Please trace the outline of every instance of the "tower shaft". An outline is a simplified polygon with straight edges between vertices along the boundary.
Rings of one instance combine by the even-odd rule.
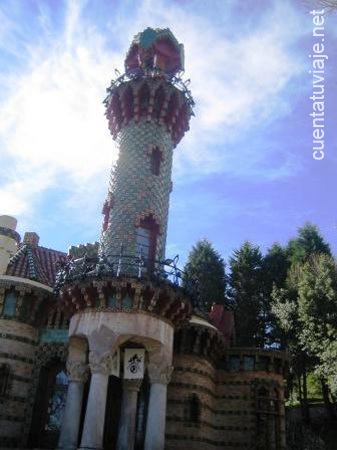
[[[173,144],[170,134],[162,127],[156,124],[143,120],[139,123],[131,122],[119,133],[119,157],[117,165],[111,176],[111,190],[110,197],[112,205],[107,228],[102,239],[105,254],[109,256],[118,255],[122,246],[125,254],[135,255],[140,252],[147,258],[159,260],[164,258],[169,204],[169,196],[171,188],[171,176]]]
[[[182,70],[183,64],[182,47],[169,30],[156,30],[148,29],[135,37],[125,61],[126,73],[113,82],[109,89],[106,104],[110,131],[118,146],[119,154],[116,164],[111,173],[109,194],[103,208],[104,217],[101,246],[104,255],[110,260],[116,260],[121,252],[125,255],[136,256],[142,255],[143,259],[151,266],[165,257],[165,251],[170,193],[172,189],[171,175],[173,150],[189,127],[189,120],[192,113],[192,98],[177,73]]]

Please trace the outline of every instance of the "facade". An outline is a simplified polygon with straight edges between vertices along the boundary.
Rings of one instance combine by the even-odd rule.
[[[181,286],[182,273],[176,266],[176,260],[164,259],[170,194],[172,187],[171,175],[173,151],[188,129],[194,103],[190,93],[181,78],[184,67],[183,49],[169,29],[147,29],[135,36],[125,60],[125,74],[112,82],[105,103],[110,132],[119,145],[119,158],[112,170],[108,193],[103,208],[103,223],[100,242],[70,248],[68,254],[39,246],[39,236],[33,232],[26,233],[22,240],[16,231],[16,219],[0,215],[0,449],[19,448],[99,449],[110,450],[182,450],[188,447],[198,450],[227,449],[285,450],[285,439],[283,398],[287,356],[277,351],[235,347],[234,324],[232,314],[216,304],[211,310],[200,301],[194,280],[188,280]]]

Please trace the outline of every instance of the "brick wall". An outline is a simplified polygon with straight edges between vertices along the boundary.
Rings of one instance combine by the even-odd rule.
[[[168,387],[168,398],[166,432],[166,449],[185,450],[189,446],[194,449],[207,450],[213,448],[212,412],[214,408],[214,404],[216,388],[216,373],[212,364],[205,358],[186,355],[175,355],[173,364],[175,368],[173,374],[171,382]],[[199,412],[197,409],[197,400],[199,403]],[[195,411],[190,410],[194,407]]]
[[[25,412],[28,401],[32,383],[32,376],[37,338],[37,330],[32,326],[13,320],[0,319],[0,364],[4,364],[9,367],[9,374],[7,386],[5,392],[0,398],[0,446],[18,447],[20,444],[23,433],[25,418]]]

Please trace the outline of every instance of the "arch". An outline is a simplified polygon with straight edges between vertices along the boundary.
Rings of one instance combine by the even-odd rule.
[[[60,358],[53,358],[40,368],[31,427],[28,445],[41,448],[55,448],[57,444],[62,423],[66,400],[68,387],[68,378],[66,372],[65,362],[60,360]]]
[[[42,369],[47,368],[56,363],[61,363],[65,368],[65,363],[67,358],[68,350],[67,346],[63,344],[42,344],[37,348],[36,355],[36,363],[32,375],[32,386],[30,394],[30,398],[35,398],[35,407],[32,403],[28,405],[25,414],[25,428],[28,435],[29,432],[28,442],[29,446],[34,447],[38,439],[39,420],[38,407],[37,403],[39,395],[41,394],[41,390],[39,388],[39,383]]]

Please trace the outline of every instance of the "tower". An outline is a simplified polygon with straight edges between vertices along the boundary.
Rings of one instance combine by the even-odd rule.
[[[179,77],[184,68],[184,59],[183,46],[178,42],[169,29],[148,29],[136,35],[127,54],[125,61],[125,73],[110,85],[105,103],[110,132],[120,148],[117,162],[111,173],[109,193],[103,208],[104,218],[101,243],[104,254],[111,259],[122,252],[131,256],[141,254],[150,267],[154,261],[164,260],[170,194],[172,187],[171,175],[173,150],[188,129],[193,103],[192,97]]]
[[[182,48],[170,31],[148,28],[134,38],[125,60],[125,73],[112,82],[105,102],[110,131],[119,148],[118,160],[111,174],[109,191],[103,208],[104,218],[100,243],[70,247],[68,255],[39,245],[39,236],[34,232],[25,233],[22,243],[15,230],[16,219],[0,215],[0,450],[11,448],[41,448],[109,450],[184,450],[188,447],[201,450],[251,448],[285,450],[283,396],[287,357],[282,353],[269,349],[233,347],[234,318],[231,311],[225,311],[223,305],[216,305],[209,311],[210,298],[202,303],[188,280],[181,286],[182,272],[177,269],[175,260],[164,260],[173,150],[188,129],[194,101],[181,78],[184,63]]]
[[[59,443],[60,448],[76,447],[79,431],[84,380],[81,374],[81,395],[79,391],[78,367],[82,375],[89,367],[91,378],[79,448],[132,448],[137,443],[146,450],[163,450],[165,442],[167,387],[172,371],[174,331],[177,325],[187,322],[191,316],[193,308],[187,291],[178,286],[181,276],[173,261],[168,273],[168,260],[164,261],[170,192],[172,188],[171,175],[173,150],[188,129],[193,103],[190,93],[180,76],[184,66],[183,49],[169,29],[148,29],[135,36],[125,60],[125,73],[112,82],[105,100],[106,112],[110,131],[119,148],[118,160],[111,173],[109,192],[103,208],[104,219],[100,245],[97,257],[81,251],[66,263],[58,275],[56,289],[59,310],[70,315],[68,371],[70,373],[67,402]],[[120,406],[115,404],[119,394],[122,398]],[[117,408],[121,414],[109,414]],[[144,368],[138,369],[141,360]]]

